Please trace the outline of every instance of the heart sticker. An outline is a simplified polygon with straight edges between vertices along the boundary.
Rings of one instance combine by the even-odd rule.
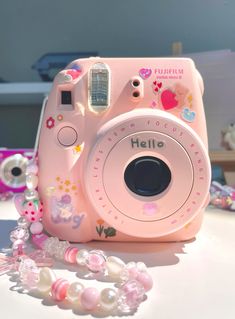
[[[66,75],[67,74],[71,76],[73,80],[77,78],[81,75],[81,70],[79,69],[70,69],[66,71]]]
[[[146,79],[147,79],[151,76],[152,72],[153,71],[149,68],[142,68],[139,70],[139,74],[141,78],[145,80]]]
[[[176,99],[176,94],[169,89],[165,89],[161,94],[161,99],[162,105],[165,110],[169,110],[176,107],[178,105],[178,101]]]
[[[189,122],[193,122],[195,120],[196,114],[193,110],[192,112],[189,108],[184,108],[181,115],[182,115],[182,117],[185,121]]]

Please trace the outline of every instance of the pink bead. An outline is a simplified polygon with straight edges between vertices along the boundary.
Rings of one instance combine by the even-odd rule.
[[[119,288],[119,292],[118,307],[123,313],[127,313],[132,311],[138,308],[139,304],[143,301],[145,291],[143,286],[136,280],[130,280],[126,282]]]
[[[97,289],[93,287],[88,287],[90,288],[85,288],[82,293],[80,299],[81,304],[83,308],[87,310],[91,310],[96,309],[94,308],[98,305],[99,299],[99,295],[100,295],[98,290]]]
[[[140,272],[137,277],[136,280],[143,285],[143,286],[145,290],[145,292],[150,291],[153,286],[153,282],[152,278],[148,273],[144,272]]]
[[[67,290],[69,286],[69,282],[66,280],[62,278],[58,279],[52,284],[51,291],[52,298],[56,301],[61,301],[65,299],[66,297]]]
[[[137,268],[138,267],[133,267],[128,270],[129,272],[129,277],[130,279],[134,279],[138,276],[139,272]]]
[[[31,234],[38,235],[36,234],[41,234],[43,230],[43,226],[41,222],[35,222],[31,224],[30,229]]]
[[[75,247],[71,247],[73,246],[69,247],[68,247],[65,252],[64,256],[64,260],[70,263],[76,263],[76,256],[78,252],[78,249]]]
[[[86,262],[86,264],[89,270],[95,273],[97,272],[101,272],[104,270],[105,266],[105,264],[106,260],[104,255],[102,251],[98,250],[93,250],[89,252]]]

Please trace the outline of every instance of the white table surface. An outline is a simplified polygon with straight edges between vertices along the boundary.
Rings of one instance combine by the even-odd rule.
[[[154,280],[154,287],[148,295],[147,300],[142,303],[136,313],[128,318],[154,319],[231,319],[235,319],[235,213],[221,211],[214,209],[207,209],[202,229],[195,240],[189,243],[168,243],[162,244],[154,243],[134,244],[92,242],[84,246],[90,248],[94,247],[105,250],[108,255],[114,254],[122,258],[125,262],[132,261],[145,261]],[[101,316],[82,313],[64,302],[56,304],[49,299],[35,298],[18,290],[16,281],[7,275],[0,276],[0,319],[24,318],[43,319],[51,318],[62,319],[72,319],[82,315],[83,319]],[[8,233],[15,225],[17,214],[11,202],[1,202],[0,207],[0,249],[9,245]],[[65,265],[57,263],[56,266],[58,275],[74,280],[79,275],[73,266],[64,270]],[[91,286],[104,287],[111,284],[82,279],[83,284]]]

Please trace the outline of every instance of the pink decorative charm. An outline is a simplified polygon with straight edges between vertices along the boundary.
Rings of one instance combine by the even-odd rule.
[[[38,235],[32,235],[32,241],[37,248],[42,249],[44,248],[44,245],[46,241],[48,238],[48,236],[43,233],[42,233]]]
[[[32,222],[37,222],[42,218],[43,214],[43,206],[41,202],[37,199],[33,199],[35,200],[28,201],[23,204],[23,210],[22,214],[27,220],[28,221],[34,223]]]
[[[90,288],[85,288],[81,294],[80,300],[82,307],[86,310],[94,310],[98,304],[99,300],[99,292],[96,288],[92,287],[88,287]]]
[[[119,291],[118,308],[124,313],[128,313],[137,309],[139,305],[143,300],[144,295],[145,291],[143,287],[138,281],[134,280],[129,280],[120,287]]]
[[[78,252],[78,249],[75,247],[71,247],[73,246],[69,247],[68,247],[65,252],[64,256],[64,260],[70,263],[76,263],[76,256]]]
[[[102,272],[105,268],[105,264],[106,260],[105,256],[103,252],[99,250],[91,250],[88,255],[86,260],[86,264],[89,270],[95,273],[98,272]]]
[[[18,226],[19,227],[17,227],[13,230],[11,231],[10,235],[10,239],[13,243],[18,240],[22,240],[24,242],[28,240],[29,236],[29,232],[27,228],[22,228]]]
[[[56,301],[61,301],[65,299],[66,297],[67,290],[69,286],[69,282],[66,280],[62,278],[58,279],[52,284],[51,291],[52,298]]]
[[[139,70],[139,74],[141,78],[145,80],[151,76],[152,72],[153,71],[149,68],[142,68]]]

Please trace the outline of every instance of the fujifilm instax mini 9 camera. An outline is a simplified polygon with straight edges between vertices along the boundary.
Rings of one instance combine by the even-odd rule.
[[[38,156],[39,162],[39,193],[44,205],[43,225],[51,235],[74,242],[86,242],[92,240],[133,241],[178,241],[192,239],[200,228],[204,210],[209,200],[210,162],[208,157],[206,124],[202,98],[203,90],[203,81],[192,60],[185,58],[94,58],[75,60],[56,76],[45,109],[40,135]]]

